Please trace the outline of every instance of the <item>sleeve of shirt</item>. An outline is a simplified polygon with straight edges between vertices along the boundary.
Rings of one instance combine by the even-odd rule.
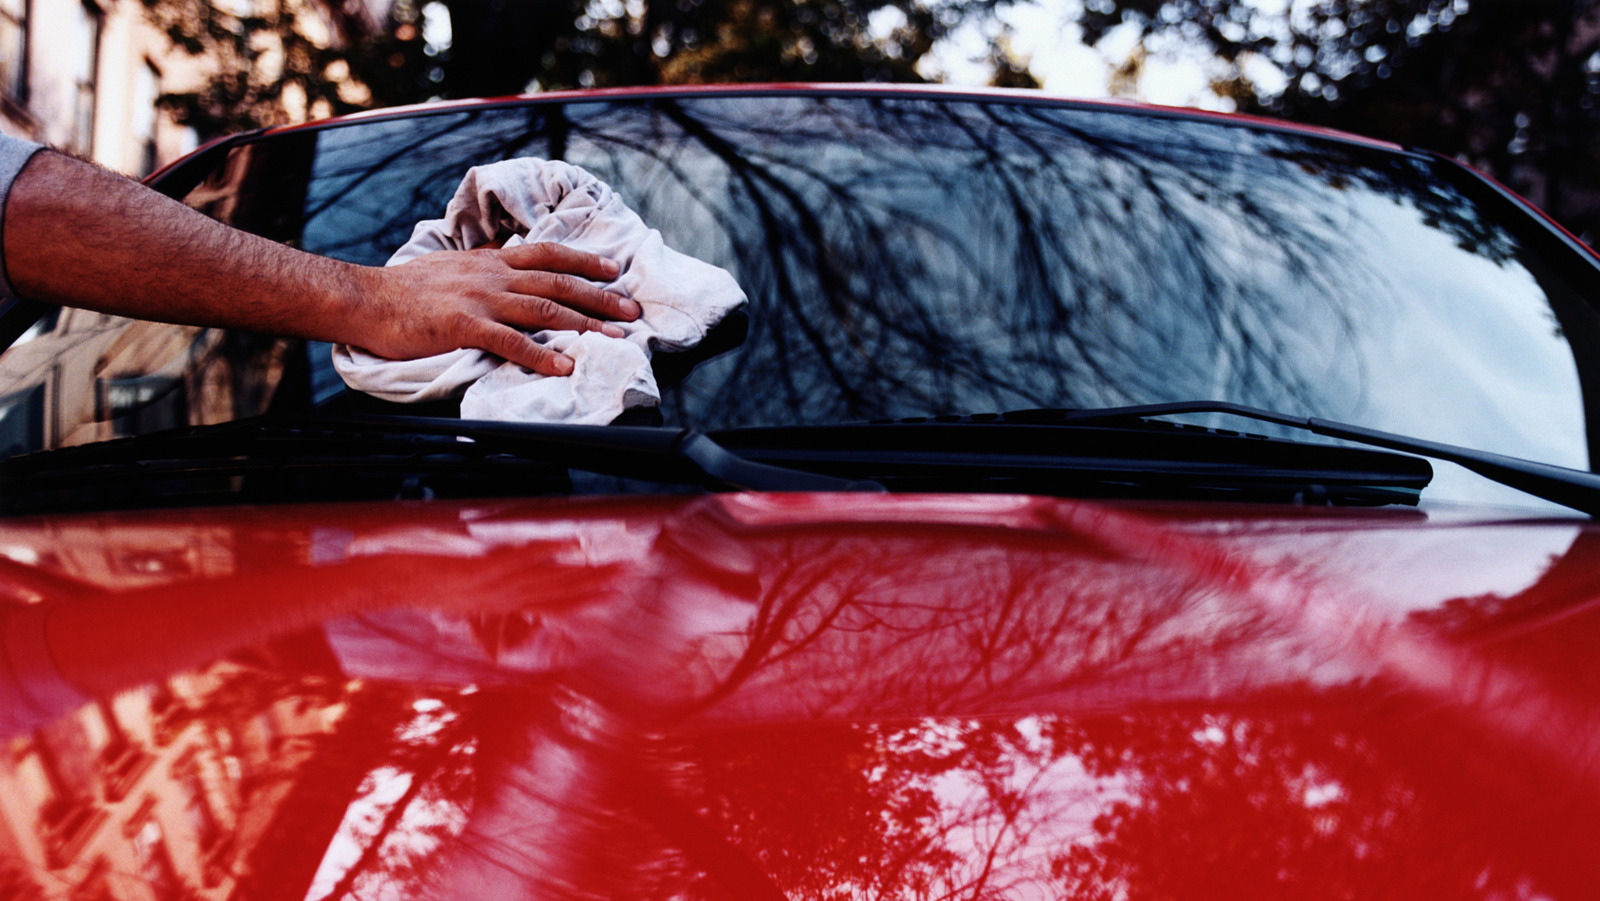
[[[42,149],[42,145],[0,134],[0,236],[3,236],[3,226],[7,201],[12,183],[35,153]],[[4,237],[0,237],[0,298],[17,297],[10,283],[5,263]]]

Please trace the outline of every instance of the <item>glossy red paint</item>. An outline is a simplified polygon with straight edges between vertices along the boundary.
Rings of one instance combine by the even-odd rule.
[[[47,637],[60,673],[89,695],[145,700],[153,726],[130,741],[157,758],[189,736],[232,736],[232,751],[195,740],[194,767],[251,757],[249,734],[267,720],[293,738],[210,796],[218,800],[210,856],[177,854],[177,870],[214,858],[217,896],[244,898],[398,897],[1127,898],[1573,897],[1591,894],[1600,798],[1600,678],[1592,665],[1600,638],[1600,528],[1572,521],[1433,520],[1414,512],[1310,512],[1240,506],[1118,505],[997,496],[726,495],[691,499],[616,499],[223,509],[10,520],[0,526],[0,585],[13,599],[51,606]],[[48,867],[22,848],[0,850],[14,864]],[[39,736],[12,740],[13,760],[26,761]],[[121,799],[84,798],[114,822]],[[162,805],[158,765],[142,784]]]

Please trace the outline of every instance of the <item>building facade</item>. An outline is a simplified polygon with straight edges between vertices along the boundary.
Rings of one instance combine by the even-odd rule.
[[[142,4],[136,0],[0,0],[0,131],[39,141],[90,158],[112,169],[139,177],[195,147],[196,135],[160,113],[155,102],[162,91],[193,82],[201,70],[198,63],[172,50],[166,37],[147,22]]]
[[[142,0],[0,0],[0,132],[46,143],[140,178],[196,147],[200,136],[156,107],[162,93],[193,91],[220,67],[235,68],[239,60],[206,59],[173,47],[170,37],[152,21]],[[387,21],[390,0],[348,0],[339,4],[320,0],[208,0],[217,11],[236,17],[253,16],[292,20],[300,37],[322,47],[366,32]],[[285,92],[284,113],[291,122],[329,113]],[[262,46],[256,68],[281,64],[281,54]]]

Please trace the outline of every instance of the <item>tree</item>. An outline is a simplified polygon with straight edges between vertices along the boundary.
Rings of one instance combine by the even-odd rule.
[[[330,20],[303,0],[273,0],[269,3],[241,3],[224,0],[143,0],[148,20],[166,34],[173,48],[201,62],[206,74],[191,89],[164,93],[158,102],[181,124],[194,127],[202,137],[290,122],[310,116],[326,116],[426,99],[428,63],[417,8],[404,0],[395,4],[381,28],[360,17],[340,16]]]
[[[962,24],[990,16],[1005,0],[606,0],[434,0],[425,4],[398,0],[379,21],[345,11],[351,4],[320,9],[310,0],[272,0],[269,8],[219,0],[143,0],[151,20],[185,53],[208,61],[209,74],[196,89],[164,95],[161,102],[181,121],[209,135],[288,122],[306,115],[332,115],[431,99],[506,95],[533,89],[753,81],[922,81],[918,65],[938,41]],[[998,42],[989,55],[999,84],[1029,85],[1027,70]],[[423,33],[428,18],[447,16],[451,26],[449,46],[430,44]]]
[[[1213,86],[1244,110],[1349,130],[1453,155],[1490,173],[1547,210],[1581,236],[1600,237],[1600,108],[1600,8],[1591,0],[1526,0],[1512,4],[1479,0],[1312,0],[1288,4],[1288,11],[1268,11],[1248,0],[1096,0],[1075,13],[1087,43],[1097,44],[1116,28],[1132,28],[1145,41],[1175,40],[1215,55],[1222,68]],[[1260,77],[1263,64],[1282,79]]]
[[[535,83],[545,88],[750,81],[919,81],[916,65],[940,37],[969,17],[990,12],[998,0],[958,0],[930,6],[916,0],[699,0],[680,2],[530,4],[512,16],[487,0],[448,0],[457,43],[447,70],[446,89],[456,95],[490,94]],[[882,24],[878,35],[870,24]]]

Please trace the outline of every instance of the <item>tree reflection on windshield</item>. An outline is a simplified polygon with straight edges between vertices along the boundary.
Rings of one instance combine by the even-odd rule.
[[[193,192],[191,202],[243,224],[323,253],[368,263],[383,262],[421,219],[437,217],[467,167],[516,156],[559,158],[585,166],[614,187],[673,246],[730,269],[752,297],[750,335],[742,348],[703,364],[662,401],[667,421],[708,428],[1211,398],[1312,414],[1585,467],[1583,403],[1571,352],[1546,295],[1567,290],[1538,265],[1530,277],[1524,247],[1419,158],[1299,135],[1173,118],[1043,105],[789,95],[527,105],[352,124],[316,132],[316,141],[248,144],[235,155],[253,158]],[[280,189],[283,171],[300,172],[300,194]]]

